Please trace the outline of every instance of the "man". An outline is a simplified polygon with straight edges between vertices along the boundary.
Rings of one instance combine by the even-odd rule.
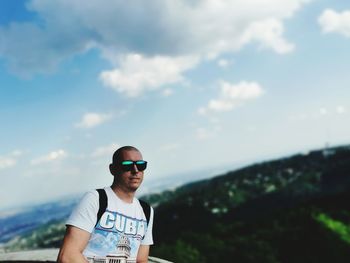
[[[104,188],[107,196],[107,208],[100,219],[98,221],[99,201],[99,193],[95,190],[87,193],[72,213],[66,224],[67,227],[65,236],[58,257],[58,262],[64,263],[87,262],[135,262],[139,263],[148,262],[149,249],[153,242],[152,230],[153,222],[153,210],[150,206],[150,215],[148,224],[144,210],[135,196],[136,191],[143,181],[144,170],[146,169],[147,162],[143,160],[140,151],[136,148],[132,146],[125,146],[118,149],[113,155],[113,160],[109,167],[111,173],[114,177],[112,186]]]

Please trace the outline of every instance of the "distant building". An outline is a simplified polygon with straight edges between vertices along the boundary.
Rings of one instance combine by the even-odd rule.
[[[87,259],[89,263],[136,263],[136,259],[134,258],[130,258],[130,252],[131,248],[129,239],[125,236],[121,236],[116,248],[116,253],[114,254],[110,254],[105,257],[88,257]]]

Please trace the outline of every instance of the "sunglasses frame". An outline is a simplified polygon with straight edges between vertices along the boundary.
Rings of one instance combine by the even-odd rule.
[[[133,160],[123,160],[120,164],[122,170],[126,172],[131,171],[134,169],[134,165],[136,165],[138,171],[144,171],[147,167],[147,161],[143,160],[131,161]],[[126,162],[130,162],[127,164],[122,164]],[[141,168],[140,166],[141,164]],[[144,165],[144,169],[143,167]]]

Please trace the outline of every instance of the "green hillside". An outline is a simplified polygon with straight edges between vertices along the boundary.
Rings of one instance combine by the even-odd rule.
[[[59,247],[61,244],[65,230],[65,226],[64,222],[58,221],[50,221],[50,222],[41,226],[35,230],[29,233],[22,236],[18,236],[14,238],[7,243],[5,247],[7,251],[18,251],[32,249],[48,248],[52,248]]]
[[[350,221],[350,151],[350,147],[339,147],[331,149],[311,152],[310,153],[257,164],[207,180],[186,185],[174,191],[148,197],[149,201],[154,203],[164,200],[156,207],[155,238],[157,244],[152,252],[157,256],[180,262],[221,262],[224,254],[228,261],[239,262],[350,262],[350,247],[348,242]],[[182,260],[184,252],[189,255],[187,260]]]

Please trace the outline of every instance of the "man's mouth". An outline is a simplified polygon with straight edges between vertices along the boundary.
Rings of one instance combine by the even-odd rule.
[[[131,178],[130,181],[133,182],[139,182],[141,180],[138,178]]]

